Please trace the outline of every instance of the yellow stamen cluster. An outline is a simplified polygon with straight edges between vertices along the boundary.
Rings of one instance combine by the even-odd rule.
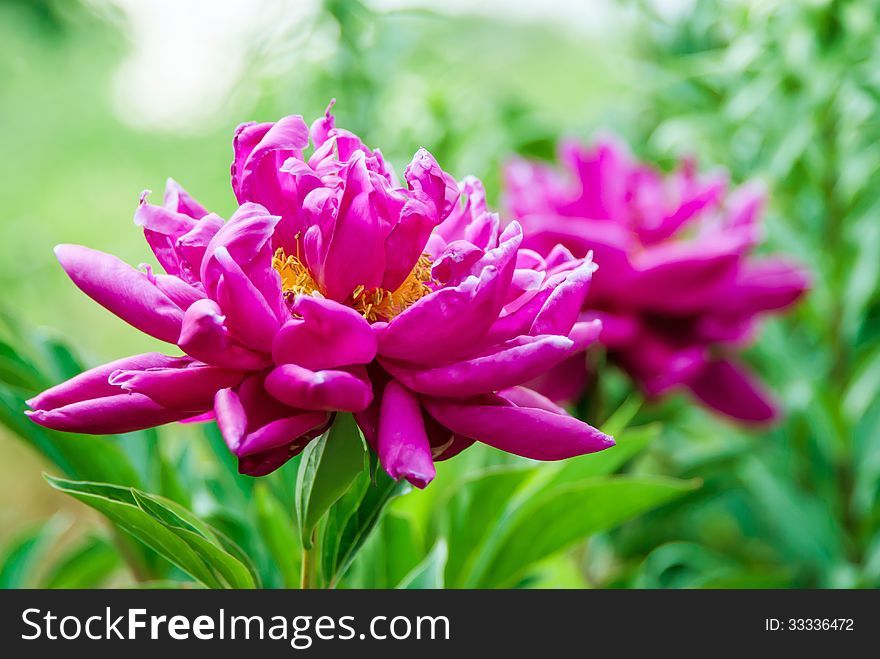
[[[274,269],[279,272],[282,282],[282,290],[285,294],[304,295],[313,295],[319,292],[319,288],[304,264],[294,255],[287,256],[283,248],[279,248],[274,255],[272,263]]]
[[[416,265],[405,281],[393,292],[381,288],[367,289],[359,285],[353,292],[351,306],[358,311],[370,322],[390,320],[420,299],[431,292],[431,288],[427,284],[433,280],[431,274],[432,263],[429,257],[423,253]]]
[[[354,290],[348,304],[364,316],[370,322],[390,320],[421,298],[430,293],[431,289],[427,284],[433,281],[431,274],[432,263],[429,257],[423,254],[405,281],[393,292],[381,288],[367,289],[361,285]],[[307,268],[297,256],[287,254],[280,247],[274,254],[272,266],[280,274],[282,282],[282,290],[284,294],[321,296],[321,291]]]

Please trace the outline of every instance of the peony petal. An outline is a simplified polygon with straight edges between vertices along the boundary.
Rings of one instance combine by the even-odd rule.
[[[405,281],[424,251],[430,234],[448,215],[459,195],[457,184],[452,177],[442,171],[433,156],[424,149],[419,149],[403,175],[411,190],[410,196],[400,214],[399,220],[385,241],[385,252],[387,261],[381,285],[384,289],[394,291]]]
[[[362,366],[353,367],[349,370],[331,370],[313,371],[294,364],[285,364],[276,368],[267,376],[265,384],[267,391],[273,396],[285,404],[302,409],[347,412],[361,412],[372,402],[372,389],[365,370]]]
[[[566,274],[563,282],[556,286],[538,313],[529,331],[530,335],[551,334],[568,335],[577,319],[585,300],[591,279],[596,267],[588,257],[580,266]]]
[[[308,146],[309,130],[302,117],[296,115],[285,117],[274,123],[255,123],[243,124],[237,128],[233,142],[234,158],[231,170],[233,190],[240,205],[250,200],[263,204],[280,214],[285,203],[284,191],[279,180],[279,168],[291,156],[301,157],[301,152]]]
[[[562,404],[574,404],[582,397],[589,383],[585,353],[578,353],[547,370],[535,378],[527,382],[525,386],[547,400]],[[509,399],[505,392],[499,392],[499,394]]]
[[[271,260],[271,253],[269,242],[279,220],[278,216],[270,215],[265,208],[256,204],[244,203],[213,237],[206,248],[200,271],[200,277],[209,296],[214,296],[216,284],[222,274],[216,260],[216,253],[219,247],[225,247],[235,262],[247,273],[251,263],[260,255]]]
[[[379,458],[382,466],[393,479],[398,480],[404,478],[416,487],[423,488],[432,481],[436,473],[418,399],[403,386],[392,380],[386,387],[382,399],[377,438]]]
[[[267,355],[262,355],[246,348],[234,341],[225,326],[225,318],[218,304],[212,300],[202,299],[193,304],[185,313],[177,345],[189,355],[201,361],[215,366],[233,369],[252,370],[263,368],[272,362]]]
[[[302,319],[292,319],[282,326],[274,340],[272,351],[275,362],[279,364],[292,363],[313,370],[332,368],[353,364],[365,364],[371,362],[376,353],[376,339],[367,321],[353,309],[330,300],[306,296],[297,296],[291,309]]]
[[[413,369],[392,360],[380,359],[380,363],[400,382],[414,391],[435,396],[463,397],[505,389],[529,381],[563,360],[571,353],[574,343],[566,337],[551,335],[550,336],[524,337],[503,343],[487,352],[447,366],[425,369]]]
[[[197,221],[190,216],[165,207],[157,206],[145,202],[149,191],[145,191],[141,196],[138,208],[135,213],[134,220],[136,225],[143,227],[145,237],[158,261],[169,275],[181,276],[182,272],[180,261],[180,255],[176,248],[176,241],[182,236],[196,227]]]
[[[124,393],[75,402],[49,410],[42,409],[24,412],[36,424],[55,430],[91,434],[119,434],[149,428],[184,419],[192,415],[194,411],[168,410],[148,397],[138,394]]]
[[[261,293],[248,278],[237,263],[232,258],[226,248],[221,246],[216,249],[214,256],[222,274],[217,286],[216,293],[218,303],[225,313],[226,320],[225,325],[236,339],[246,346],[258,351],[271,352],[273,340],[280,326],[278,318]]]
[[[601,331],[599,337],[600,342],[608,348],[618,348],[628,345],[639,335],[640,325],[638,318],[634,313],[626,315],[607,311],[596,311],[591,309],[580,316],[580,322],[597,321],[601,322]]]
[[[737,273],[736,285],[722,303],[722,310],[728,313],[752,315],[763,312],[783,309],[793,304],[809,290],[811,282],[809,272],[784,258],[775,257],[748,261]]]
[[[384,356],[419,364],[447,362],[470,351],[482,339],[502,309],[515,267],[515,256],[521,242],[521,228],[514,222],[506,229],[499,247],[486,253],[479,276],[468,276],[458,286],[442,288],[422,298],[384,326],[373,326],[378,335],[378,353]]]
[[[699,400],[709,407],[738,421],[761,424],[771,422],[778,418],[778,411],[776,403],[755,377],[740,366],[728,360],[719,360],[706,363],[688,383],[688,387]]]
[[[541,409],[555,414],[566,415],[569,414],[565,409],[553,402],[553,400],[533,389],[525,386],[518,386],[498,392],[499,396],[520,407]]]
[[[200,273],[203,260],[208,246],[213,238],[225,223],[223,219],[217,215],[212,213],[205,216],[198,222],[192,230],[177,239],[176,248],[180,256],[181,269],[183,273],[188,273],[193,281],[201,284]]]
[[[245,374],[241,371],[219,368],[196,362],[189,358],[180,358],[164,366],[138,369],[123,368],[116,370],[110,375],[109,384],[122,388],[126,392],[145,395],[166,408],[176,410],[189,410],[195,412],[203,412],[212,408],[216,392],[220,389],[231,387],[239,383]]]
[[[424,397],[422,401],[430,414],[442,424],[457,433],[470,437],[504,451],[532,459],[545,460],[559,460],[602,450],[614,444],[613,438],[570,416],[530,407],[520,407],[501,397],[493,395],[485,395],[471,399],[457,400]]]
[[[707,239],[682,243],[666,243],[641,252],[636,259],[636,277],[628,296],[628,303],[656,312],[681,314],[699,312],[712,307],[734,281],[736,269],[743,255],[743,242],[735,237],[713,236],[711,241]]]
[[[27,401],[28,406],[35,410],[46,410],[86,400],[120,394],[119,388],[109,383],[109,376],[116,371],[126,369],[145,369],[168,366],[179,361],[180,357],[172,357],[154,352],[124,358],[90,369],[41,393]]]
[[[482,182],[474,176],[467,176],[460,184],[460,194],[462,198],[462,203],[454,206],[448,216],[437,228],[435,233],[442,237],[446,243],[464,240],[483,250],[493,248],[497,245],[498,228],[495,224],[497,217],[488,212],[485,192]],[[483,240],[474,242],[478,236]]]
[[[184,312],[150,280],[148,275],[133,268],[112,255],[77,245],[60,245],[55,248],[55,253],[63,268],[80,290],[104,307],[131,325],[149,335],[164,341],[174,343],[179,335]]]
[[[229,448],[238,457],[257,454],[287,445],[290,456],[295,455],[305,444],[316,436],[315,432],[327,425],[328,415],[324,412],[313,412],[295,409],[282,404],[266,392],[263,386],[262,377],[253,376],[234,389],[223,389],[217,392],[214,405],[218,425]]]
[[[356,152],[349,162],[344,175],[345,184],[332,232],[326,239],[319,284],[328,298],[341,302],[347,299],[359,285],[369,289],[380,287],[386,264],[384,242],[392,227],[374,209],[370,199],[374,189],[363,152]]]
[[[179,307],[180,309],[185,310],[195,302],[200,299],[204,298],[204,294],[196,288],[175,276],[158,274],[160,275],[153,275],[153,280],[157,288]]]
[[[208,211],[185,190],[178,182],[171,178],[167,178],[163,201],[163,206],[167,209],[177,213],[182,213],[194,219],[199,220],[208,214]]]

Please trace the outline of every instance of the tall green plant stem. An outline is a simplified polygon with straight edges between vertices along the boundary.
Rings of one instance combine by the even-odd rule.
[[[315,587],[315,576],[316,558],[319,554],[319,549],[316,544],[316,531],[312,532],[312,547],[308,549],[303,548],[301,568],[301,589],[311,589]]]

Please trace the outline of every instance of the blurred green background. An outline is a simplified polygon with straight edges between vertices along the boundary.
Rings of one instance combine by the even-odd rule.
[[[580,587],[699,587],[703,586],[874,587],[880,585],[880,227],[879,2],[820,0],[805,2],[683,0],[438,3],[411,1],[196,2],[1,0],[0,10],[0,305],[21,334],[8,344],[62,340],[86,366],[158,346],[78,293],[54,261],[52,246],[71,241],[114,253],[134,265],[152,257],[131,220],[141,189],[160,194],[169,175],[209,208],[227,217],[235,207],[228,179],[232,129],[243,120],[271,120],[292,112],[315,118],[335,96],[338,123],[358,133],[402,171],[415,149],[424,145],[454,176],[479,175],[497,202],[501,161],[512,152],[550,158],[562,134],[589,139],[598,129],[615,130],[640,155],[668,167],[680,155],[695,154],[704,167],[726,166],[735,182],[760,178],[770,191],[765,250],[789,253],[812,268],[816,288],[794,314],[768,323],[748,357],[777,393],[788,411],[783,425],[764,433],[743,432],[677,398],[638,411],[634,426],[660,421],[663,429],[624,471],[699,480],[703,487],[621,526],[594,534],[531,571],[533,585]],[[105,527],[82,506],[47,487],[41,471],[59,472],[5,427],[0,430],[0,550],[20,554],[22,543],[43,541],[48,555],[67,545],[84,546],[111,567],[114,560],[100,542]],[[430,549],[447,484],[503,459],[479,448],[445,465],[428,491],[399,498],[381,533],[398,531],[395,520],[406,520],[414,566]],[[198,472],[197,430],[162,429],[163,448],[187,473]],[[624,382],[607,374],[608,400],[622,401]],[[351,583],[380,583],[355,574]],[[197,492],[187,502],[200,509]]]

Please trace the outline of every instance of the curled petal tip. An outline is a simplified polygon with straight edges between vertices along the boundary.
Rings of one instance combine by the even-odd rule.
[[[410,484],[419,489],[424,489],[435,478],[435,473],[427,474],[417,474],[414,473],[402,475]],[[401,476],[397,476],[394,480],[399,480]]]

